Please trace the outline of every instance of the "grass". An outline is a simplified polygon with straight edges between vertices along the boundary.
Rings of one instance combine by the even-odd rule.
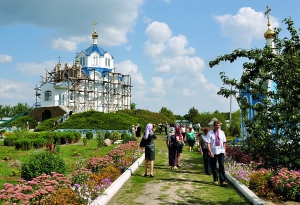
[[[161,204],[206,204],[210,205],[215,204],[225,205],[229,204],[238,205],[236,204],[247,205],[251,203],[238,192],[233,185],[231,185],[224,187],[213,185],[213,181],[212,176],[205,175],[202,157],[194,146],[194,152],[188,152],[188,147],[185,145],[182,158],[182,168],[175,170],[170,170],[168,163],[168,157],[167,148],[165,142],[165,136],[158,136],[158,138],[155,142],[156,148],[156,156],[154,168],[154,178],[143,177],[144,171],[143,163],[139,168],[112,199],[109,204]]]
[[[96,140],[89,140],[85,147],[81,139],[80,142],[75,144],[67,145],[61,145],[59,153],[64,160],[67,166],[67,170],[66,174],[67,176],[79,167],[85,165],[85,162],[91,158],[97,156],[103,156],[105,155],[117,145],[113,145],[109,147],[104,147],[98,150],[97,148],[97,144]],[[20,164],[32,156],[36,152],[40,151],[42,150],[31,149],[33,150],[23,151],[17,150],[13,147],[3,146],[3,141],[0,141],[0,162],[1,160],[0,167],[0,189],[2,189],[4,183],[10,183],[15,184],[20,177],[20,171],[21,167]]]

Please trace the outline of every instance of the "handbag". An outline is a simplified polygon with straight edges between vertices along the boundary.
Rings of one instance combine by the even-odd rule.
[[[177,144],[177,148],[179,149],[183,149],[184,145],[185,144],[181,141],[178,141]]]
[[[147,143],[148,140],[143,137],[142,138],[142,139],[140,143],[140,147],[145,147],[146,146],[148,142]]]

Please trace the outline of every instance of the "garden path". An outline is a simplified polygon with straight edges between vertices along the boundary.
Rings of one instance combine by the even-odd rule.
[[[159,136],[155,143],[156,147],[156,156],[154,172],[154,178],[143,177],[144,171],[143,165],[140,165],[139,169],[135,172],[134,172],[130,178],[110,201],[108,205],[125,204],[145,204],[149,205],[158,204],[217,204],[225,205],[226,204],[237,205],[247,205],[251,203],[238,192],[233,185],[230,184],[226,187],[217,186],[212,183],[212,176],[205,175],[202,157],[194,147],[194,152],[188,152],[187,147],[184,148],[182,159],[182,168],[172,171],[168,165],[168,154],[165,142],[165,136]]]

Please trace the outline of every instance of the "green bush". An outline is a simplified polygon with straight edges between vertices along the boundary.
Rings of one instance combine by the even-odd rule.
[[[88,141],[86,137],[84,139],[83,137],[83,142],[84,146],[86,146]]]
[[[36,138],[31,140],[32,142],[32,146],[37,149],[39,148],[43,148],[46,144],[46,139],[42,138]]]
[[[18,138],[16,135],[12,134],[10,135],[8,135],[8,136],[4,138],[4,146],[15,146],[15,142]]]
[[[66,165],[62,158],[58,155],[55,155],[50,152],[46,151],[44,151],[31,156],[23,165],[22,163],[21,172],[21,177],[26,180],[31,180],[34,178],[39,176],[44,173],[50,175],[52,171],[53,172],[64,174],[66,170]]]
[[[98,132],[96,137],[97,143],[97,148],[99,149],[105,145],[104,143],[105,137],[103,132]]]
[[[87,132],[86,134],[86,138],[89,140],[93,139],[93,133],[91,132]]]
[[[80,138],[81,140],[81,134],[79,132],[75,132],[73,133],[75,138],[74,139],[75,144],[76,143],[79,142]]]
[[[137,138],[130,135],[124,132],[123,134],[122,132],[121,138],[123,141],[123,143],[127,143],[129,141],[137,141]]]
[[[109,132],[105,132],[104,138],[107,139],[113,140],[112,139],[112,134]]]
[[[121,139],[121,136],[119,132],[115,131],[111,134],[111,136],[112,140],[111,138],[112,142],[116,142],[114,141],[119,140]]]
[[[32,140],[30,139],[24,138],[22,138],[15,141],[15,148],[18,150],[29,150],[33,147]]]

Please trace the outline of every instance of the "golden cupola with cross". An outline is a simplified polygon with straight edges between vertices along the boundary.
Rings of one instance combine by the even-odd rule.
[[[267,24],[268,28],[266,32],[264,33],[264,37],[267,39],[272,39],[275,35],[275,34],[274,30],[270,28],[271,24],[270,23],[270,19],[269,14],[271,10],[267,5],[267,9],[265,13],[265,14],[267,17],[268,22]]]

